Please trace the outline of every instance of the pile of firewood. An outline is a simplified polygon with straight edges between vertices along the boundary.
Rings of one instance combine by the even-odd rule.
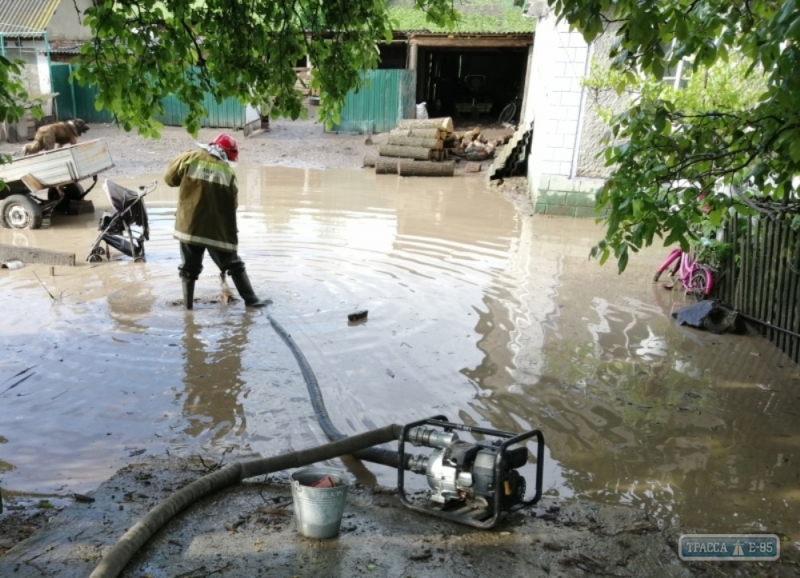
[[[449,155],[463,158],[470,161],[481,161],[493,158],[497,148],[508,143],[512,135],[504,136],[491,141],[481,133],[481,127],[476,127],[462,134],[455,133],[449,142],[446,141],[447,151]]]
[[[455,162],[449,158],[454,157],[476,162],[492,159],[497,148],[508,143],[512,135],[507,135],[490,141],[481,131],[481,127],[476,127],[464,133],[454,133],[452,118],[447,118],[401,120],[396,128],[389,133],[387,144],[379,147],[379,155],[367,155],[364,160],[364,166],[375,167],[377,174],[398,174],[402,176],[454,176]]]
[[[364,165],[370,167],[374,166],[377,174],[397,174],[401,176],[454,176],[454,162],[447,160],[446,139],[452,139],[453,129],[452,119],[447,117],[434,119],[413,119],[401,120],[396,128],[389,133],[387,144],[380,147],[378,156],[366,155]]]

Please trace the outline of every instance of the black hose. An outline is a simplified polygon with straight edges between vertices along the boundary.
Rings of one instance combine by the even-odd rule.
[[[312,405],[320,426],[327,437],[333,442],[348,437],[336,429],[329,416],[315,375],[304,355],[291,336],[271,315],[266,315],[272,326],[285,342],[293,354],[300,368],[306,383]],[[401,467],[400,462],[400,454],[396,451],[375,447],[371,447],[352,454],[357,458],[397,469]],[[402,465],[403,469],[408,470],[409,455],[406,455]]]
[[[309,465],[322,461],[349,454],[357,455],[361,449],[396,440],[402,434],[402,426],[392,425],[355,435],[321,446],[272,457],[231,464],[193,482],[166,498],[126,532],[104,557],[89,578],[116,578],[122,571],[136,552],[157,532],[176,515],[194,503],[213,493],[247,478]]]

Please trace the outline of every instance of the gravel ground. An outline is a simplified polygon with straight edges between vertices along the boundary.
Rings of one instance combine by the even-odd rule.
[[[310,107],[308,120],[275,119],[271,121],[269,131],[258,131],[246,138],[238,131],[230,131],[237,140],[240,148],[240,164],[248,164],[305,168],[361,168],[365,154],[377,154],[378,146],[387,142],[388,133],[374,135],[350,134],[324,131],[323,125],[317,122],[314,107]],[[209,142],[226,129],[201,129],[197,139],[192,138],[182,127],[165,127],[160,139],[146,139],[133,132],[127,133],[115,125],[107,124],[90,124],[90,131],[83,136],[83,140],[104,138],[108,140],[115,167],[103,173],[106,178],[137,176],[146,173],[161,173],[169,159],[176,154],[194,147],[196,142]],[[22,148],[20,144],[0,143],[0,154],[19,155]],[[508,129],[485,128],[484,132],[490,139],[510,133]],[[457,127],[462,131],[472,127]],[[490,162],[483,164],[487,169]],[[487,173],[476,173],[483,176]]]

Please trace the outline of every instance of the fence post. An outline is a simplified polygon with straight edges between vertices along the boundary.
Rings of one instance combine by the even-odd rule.
[[[68,63],[69,71],[68,80],[70,88],[72,100],[72,109],[73,114],[72,118],[75,119],[77,118],[77,110],[75,90],[73,81],[71,76],[72,74],[72,65]]]

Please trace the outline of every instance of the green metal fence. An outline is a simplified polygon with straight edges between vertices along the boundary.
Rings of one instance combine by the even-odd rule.
[[[51,78],[54,92],[60,93],[56,100],[59,120],[79,118],[91,123],[110,123],[115,121],[113,115],[105,109],[95,110],[97,90],[95,86],[81,86],[77,83],[68,81],[72,71],[72,65],[65,63],[52,63],[51,68]],[[205,93],[203,104],[209,113],[199,121],[202,127],[242,129],[244,125],[244,107],[235,99],[227,99],[218,104],[210,93]],[[158,121],[168,126],[180,126],[188,111],[188,107],[180,102],[173,95],[161,100],[166,113],[157,117]]]
[[[334,126],[334,130],[349,132],[374,133],[386,132],[396,127],[399,120],[406,118],[415,118],[416,73],[410,70],[392,69],[364,71],[365,84],[358,92],[352,91],[346,97],[339,124]]]

